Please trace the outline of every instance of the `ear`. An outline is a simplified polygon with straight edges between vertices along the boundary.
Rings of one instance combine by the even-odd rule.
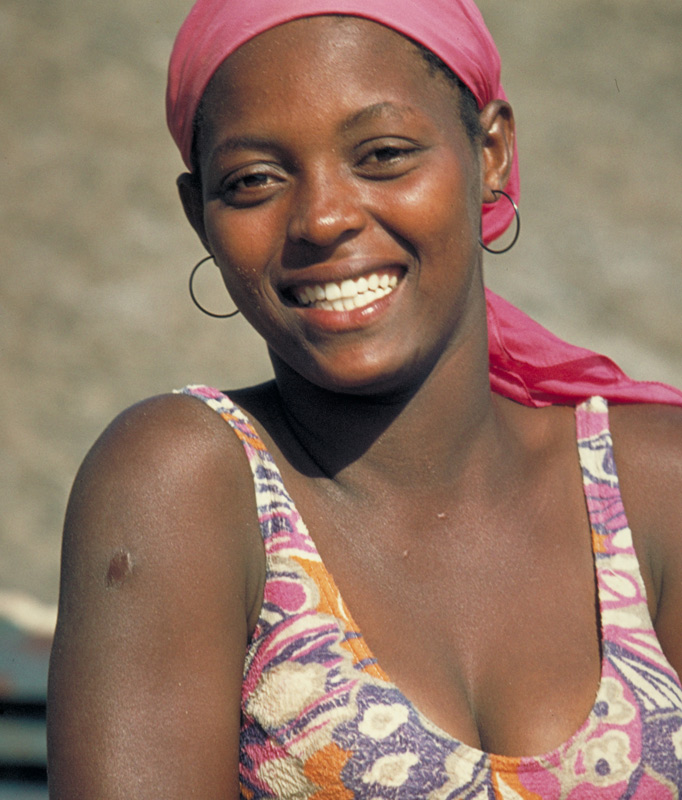
[[[480,113],[480,121],[483,129],[482,162],[482,203],[494,203],[497,198],[491,190],[504,189],[510,176],[514,156],[515,132],[515,124],[512,108],[508,103],[502,100],[494,100],[485,106]]]
[[[204,213],[203,192],[200,180],[198,176],[192,173],[182,173],[176,181],[181,201],[187,218],[205,247],[209,253],[211,252],[208,242],[204,222]]]

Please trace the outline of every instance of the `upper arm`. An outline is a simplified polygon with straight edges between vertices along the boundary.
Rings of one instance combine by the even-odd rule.
[[[75,482],[65,521],[59,615],[50,668],[48,724],[51,796],[55,798],[229,798],[238,796],[239,713],[243,660],[261,563],[252,488],[241,446],[216,414],[190,398],[166,397],[133,408],[116,421],[88,455]]]
[[[648,573],[650,594],[649,603],[657,635],[666,656],[678,673],[682,675],[682,408],[664,406],[615,406],[611,411],[615,453],[624,505],[645,579]]]

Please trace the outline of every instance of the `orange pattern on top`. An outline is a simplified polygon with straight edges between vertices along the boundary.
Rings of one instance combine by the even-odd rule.
[[[231,426],[235,433],[238,439],[259,451],[266,452],[266,447],[257,433],[251,424],[244,421],[244,419],[228,412],[223,412],[219,415],[230,424],[231,420],[238,424]],[[245,434],[238,426],[243,426],[249,431],[249,435]]]
[[[343,785],[340,773],[352,754],[342,749],[332,742],[316,752],[305,762],[304,771],[305,776],[317,786],[322,787],[309,800],[353,800],[354,793]]]
[[[519,778],[515,768],[522,760],[519,758],[490,755],[490,761],[492,773],[492,781],[496,800],[504,800],[510,796],[510,789],[514,792],[512,796],[518,800],[543,800],[543,797],[524,786]]]
[[[360,630],[342,598],[333,578],[321,562],[308,560],[295,555],[291,557],[299,564],[320,589],[320,601],[316,609],[319,613],[333,616],[342,623],[344,634],[352,634],[342,642],[341,646],[352,654],[356,666],[366,660],[371,660],[371,663],[362,664],[362,670],[381,680],[389,682],[390,678],[376,662],[368,648]]]
[[[591,531],[592,537],[592,542],[593,550],[594,554],[604,554],[608,552],[607,548],[607,544],[606,537],[598,533],[592,527]]]
[[[240,798],[243,800],[252,800],[254,794],[253,790],[246,786],[240,782]]]

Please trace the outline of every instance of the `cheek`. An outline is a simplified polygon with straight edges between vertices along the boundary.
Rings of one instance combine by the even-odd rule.
[[[253,267],[261,260],[267,248],[268,231],[269,227],[262,214],[250,210],[235,212],[222,212],[207,220],[206,229],[209,243],[216,257],[236,268],[245,267]]]
[[[417,180],[402,187],[399,200],[396,204],[393,218],[396,232],[405,238],[417,251],[414,255],[432,258],[445,258],[451,262],[468,261],[478,238],[478,210],[470,177],[462,172],[460,164],[445,164],[441,169],[433,171],[428,180]]]
[[[208,242],[222,273],[226,285],[233,297],[245,290],[251,295],[258,284],[262,284],[267,275],[269,266],[278,253],[280,239],[278,222],[271,211],[262,208],[237,211],[221,210],[213,214],[207,214],[206,227]]]

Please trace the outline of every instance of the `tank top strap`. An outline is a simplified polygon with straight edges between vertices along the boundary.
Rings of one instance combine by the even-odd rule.
[[[584,493],[589,517],[598,591],[604,655],[624,649],[640,653],[660,666],[669,668],[660,648],[648,609],[646,591],[632,537],[621,496],[609,424],[608,405],[604,398],[595,396],[576,407],[576,420],[579,458],[582,471]]]
[[[233,402],[227,395],[214,388],[202,385],[188,385],[174,393],[196,397],[204,402],[225,420],[242,444],[248,461],[253,479],[257,510],[260,527],[267,553],[273,545],[273,539],[281,529],[291,527],[292,521],[298,522],[300,518],[293,502],[285,487],[281,474],[272,456],[248,418]],[[308,541],[299,541],[298,544],[308,545]],[[307,531],[302,539],[308,540]],[[310,546],[303,546],[307,550]]]

